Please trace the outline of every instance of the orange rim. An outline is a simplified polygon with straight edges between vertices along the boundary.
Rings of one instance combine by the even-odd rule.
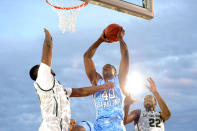
[[[69,10],[76,9],[81,7],[85,7],[87,5],[89,4],[86,2],[85,2],[80,5],[72,7],[59,7],[51,4],[51,2],[50,4],[48,0],[46,0],[46,3],[51,6],[57,9],[65,10]]]

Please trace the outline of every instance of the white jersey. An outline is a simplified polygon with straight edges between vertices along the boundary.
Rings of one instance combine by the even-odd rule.
[[[135,126],[135,131],[164,131],[164,121],[163,121],[159,112],[152,111],[148,112],[144,111],[146,112],[141,112],[139,119],[136,125]]]
[[[71,115],[70,108],[70,104],[69,97],[72,92],[72,89],[70,88],[66,88],[64,89],[63,85],[62,85],[52,76],[50,72],[50,68],[45,65],[42,63],[40,66],[38,73],[39,77],[37,79],[34,83],[34,85],[40,101],[40,105],[42,117],[42,123],[39,129],[39,131],[68,131],[69,126],[70,122]],[[46,81],[46,77],[47,79],[49,81]]]

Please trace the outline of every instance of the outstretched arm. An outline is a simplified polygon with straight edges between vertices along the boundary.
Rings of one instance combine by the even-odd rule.
[[[124,125],[128,124],[134,121],[136,124],[138,122],[141,112],[141,110],[137,109],[139,110],[133,110],[127,117],[127,119],[124,119]]]
[[[124,102],[124,124],[130,123],[128,121],[128,119],[132,119],[129,117],[132,117],[128,114],[129,112],[130,105],[134,103],[135,102],[137,101],[135,100],[133,100],[129,94],[125,99]],[[133,112],[130,113],[131,115],[132,113]],[[133,116],[134,115],[132,115],[132,116]]]
[[[168,106],[164,100],[160,95],[156,88],[156,84],[155,83],[151,77],[150,76],[147,80],[149,81],[150,85],[151,86],[146,85],[146,86],[153,94],[156,98],[159,104],[159,106],[161,110],[161,115],[162,119],[166,121],[167,120],[170,118],[171,114],[170,109],[169,110]]]
[[[44,29],[45,34],[45,38],[43,46],[42,56],[41,63],[38,70],[37,74],[37,78],[36,81],[40,86],[42,89],[47,90],[51,89],[53,86],[53,75],[51,73],[51,68],[52,54],[52,50],[53,46],[52,37],[48,30],[46,29]]]
[[[101,76],[96,72],[95,64],[94,63],[92,59],[92,58],[94,55],[97,49],[102,42],[104,42],[104,38],[102,36],[94,43],[93,44],[85,53],[84,56],[84,62],[86,73],[90,81],[93,85],[96,85],[98,80],[99,80]]]
[[[45,34],[45,38],[43,46],[42,57],[41,61],[43,61],[41,62],[49,66],[50,67],[51,66],[52,56],[52,52],[53,44],[52,37],[48,30],[46,29],[44,29]]]
[[[91,87],[93,86],[89,87],[77,88],[73,88],[72,90],[71,97],[83,97],[91,95],[101,90],[112,88],[114,87],[114,86],[113,82],[110,82],[106,83],[100,86],[95,86]]]
[[[119,70],[119,74],[120,86],[124,94],[127,94],[125,90],[126,86],[127,77],[129,70],[129,53],[128,48],[126,44],[123,39],[124,33],[125,32],[123,28],[121,32],[120,31],[118,35],[120,43],[120,44],[121,60]]]

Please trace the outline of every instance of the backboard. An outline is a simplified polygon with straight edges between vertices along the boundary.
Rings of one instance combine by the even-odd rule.
[[[134,4],[130,2],[121,0],[82,0],[89,3],[94,4],[101,6],[121,12],[135,16],[143,18],[147,20],[149,20],[153,18],[154,16],[154,11],[153,0],[142,0],[142,6]],[[133,0],[129,0],[131,1]]]

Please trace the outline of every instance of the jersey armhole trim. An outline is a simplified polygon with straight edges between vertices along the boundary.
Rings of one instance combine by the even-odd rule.
[[[40,90],[41,89],[43,91],[51,91],[55,86],[55,77],[54,79],[53,86],[51,88],[47,90],[42,89],[38,83],[36,81],[36,83]]]
[[[91,130],[91,126],[86,120],[86,123],[88,126],[90,130],[91,131],[93,130]]]

